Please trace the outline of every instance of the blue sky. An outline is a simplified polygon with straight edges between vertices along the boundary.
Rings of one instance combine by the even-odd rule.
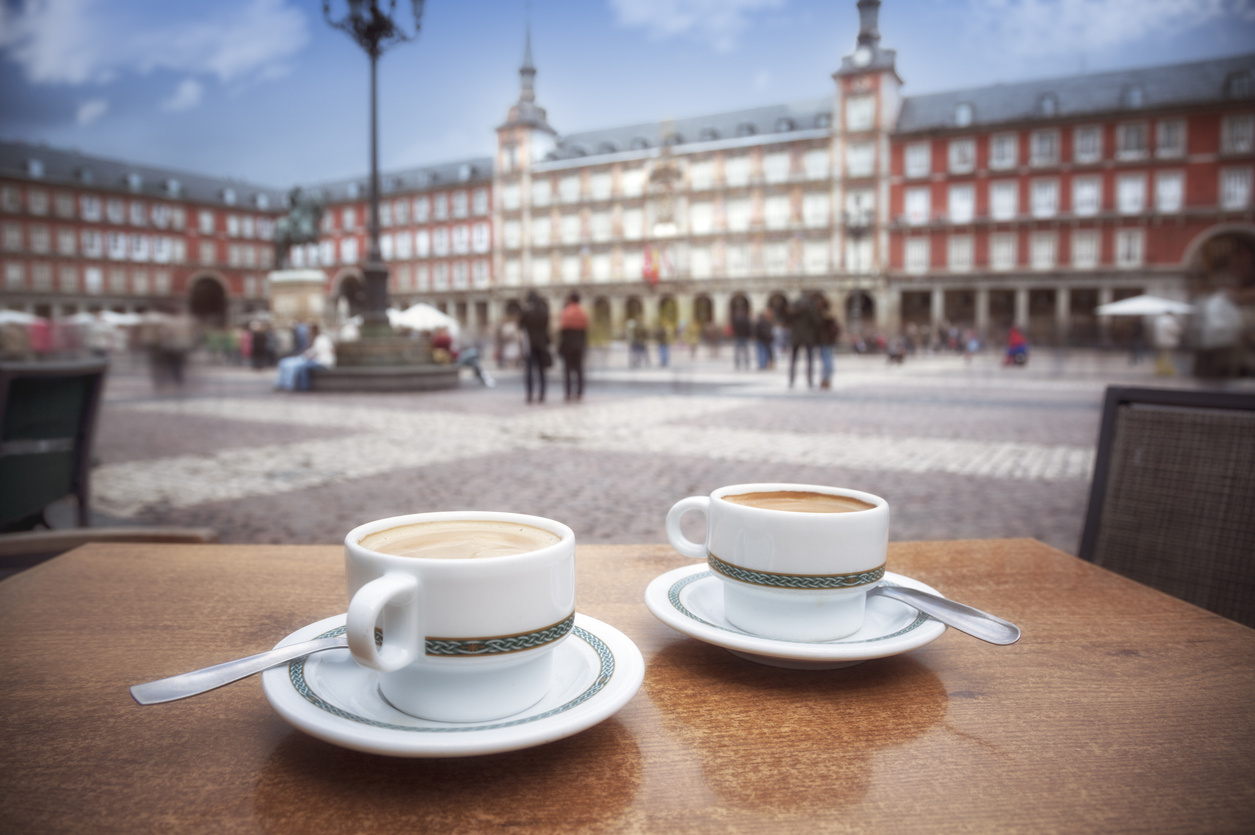
[[[363,174],[367,168],[368,63],[348,37],[324,24],[320,0],[0,0],[0,137],[281,186]],[[832,73],[854,44],[858,22],[854,0],[531,0],[531,14],[538,97],[556,130],[568,132],[830,95]],[[884,0],[880,17],[882,45],[896,50],[907,95],[1033,78],[1195,60],[1255,50],[1255,0]],[[386,53],[380,65],[381,161],[384,170],[491,154],[494,129],[516,97],[526,12],[523,0],[428,0],[420,38]]]

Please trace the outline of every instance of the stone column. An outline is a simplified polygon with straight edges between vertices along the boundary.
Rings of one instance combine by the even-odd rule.
[[[1055,307],[1055,327],[1057,339],[1060,345],[1066,345],[1070,324],[1070,290],[1067,286],[1056,288]]]
[[[990,300],[988,287],[978,287],[975,292],[975,322],[977,333],[982,341],[987,338],[989,330],[989,307]]]
[[[733,294],[726,292],[715,292],[709,294],[712,302],[712,321],[721,328],[730,324],[730,317],[729,306]]]
[[[931,295],[930,322],[935,332],[941,325],[945,318],[944,295],[944,289],[934,286],[931,290]]]
[[[1098,319],[1100,334],[1100,345],[1106,345],[1110,343],[1111,337],[1111,317],[1107,316],[1100,316]],[[1099,306],[1113,302],[1113,288],[1106,286],[1098,288],[1098,298]]]
[[[624,334],[626,315],[626,300],[624,296],[617,294],[610,294],[608,298],[610,310],[611,330],[615,338]]]
[[[1014,324],[1022,330],[1027,329],[1029,320],[1029,292],[1028,288],[1020,287],[1015,289],[1015,305]]]
[[[877,331],[891,337],[900,334],[902,330],[901,313],[901,291],[886,288],[877,290],[874,295],[876,308],[875,312]]]

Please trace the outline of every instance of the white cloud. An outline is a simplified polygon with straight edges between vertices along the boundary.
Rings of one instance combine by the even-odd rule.
[[[189,78],[180,83],[172,97],[162,103],[162,109],[173,112],[188,110],[196,106],[202,99],[204,88],[202,84],[194,79]]]
[[[30,82],[74,84],[112,81],[121,71],[146,72],[156,69],[215,76],[225,83],[283,75],[288,62],[310,39],[305,14],[282,0],[238,0],[209,4],[157,6],[166,16],[190,8],[203,16],[159,22],[149,21],[147,13],[120,12],[102,0],[28,0],[21,9],[8,3],[0,4],[0,48],[16,61]]]
[[[748,19],[753,12],[782,7],[786,0],[609,0],[611,8],[615,11],[620,26],[646,28],[654,38],[667,38],[679,35],[689,35],[706,42],[716,50],[724,52],[734,49],[738,37],[748,26]]]
[[[78,124],[85,126],[93,123],[97,121],[107,113],[109,105],[106,99],[92,99],[81,104],[78,109],[76,117]]]
[[[1255,4],[1248,0],[970,0],[975,24],[983,31],[983,36],[998,39],[1008,50],[1030,57],[1068,54],[1101,48],[1111,48],[1138,42],[1161,31],[1180,31],[1195,28],[1218,18],[1231,17],[1255,20]]]

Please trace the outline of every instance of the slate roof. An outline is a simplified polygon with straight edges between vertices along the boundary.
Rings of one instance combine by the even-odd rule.
[[[234,205],[241,208],[275,211],[283,209],[286,192],[282,189],[144,164],[114,160],[46,146],[16,142],[0,142],[0,176],[43,181],[53,184],[83,186],[149,197],[227,205],[224,196],[230,190],[234,195]]]
[[[1234,75],[1243,72],[1255,77],[1255,54],[1191,63],[1038,80],[925,95],[904,97],[896,132],[912,133],[956,128],[955,115],[957,104],[972,104],[972,127],[1038,120],[1055,120],[1106,114],[1126,110],[1153,110],[1165,107],[1221,102],[1228,99],[1227,81]],[[1141,88],[1141,107],[1129,107],[1125,98],[1134,88]],[[1047,115],[1042,108],[1043,97],[1054,96],[1055,115]]]
[[[828,129],[833,99],[826,97],[789,103],[660,122],[651,122],[606,129],[573,133],[560,137],[551,158],[560,160],[660,147],[664,139],[664,129],[674,130],[676,145],[779,134],[805,130]]]
[[[493,175],[493,157],[478,157],[458,161],[394,171],[380,171],[381,197],[394,193],[444,188],[454,185],[491,182]],[[305,188],[306,195],[322,198],[327,204],[363,199],[369,194],[369,177],[356,177],[313,184]]]

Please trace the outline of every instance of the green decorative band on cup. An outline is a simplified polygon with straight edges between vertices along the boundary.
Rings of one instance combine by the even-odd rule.
[[[753,571],[729,564],[708,552],[708,563],[713,571],[728,578],[749,584],[776,588],[791,589],[825,590],[854,588],[879,582],[884,576],[885,566],[861,572],[835,575],[793,575]]]
[[[460,639],[448,638],[427,638],[424,652],[429,656],[462,657],[498,655],[538,648],[554,642],[562,638],[570,632],[574,624],[575,612],[559,623],[540,630],[520,634],[496,637]]]

